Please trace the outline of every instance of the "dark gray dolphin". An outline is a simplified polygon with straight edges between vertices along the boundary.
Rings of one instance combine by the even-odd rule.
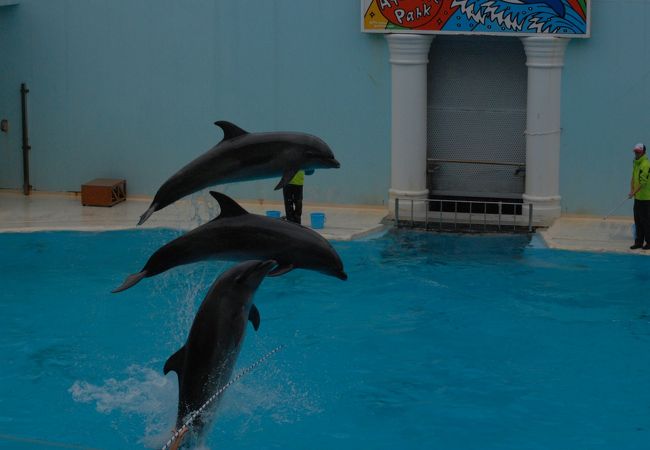
[[[260,319],[259,312],[253,303],[253,297],[260,284],[269,271],[276,265],[275,261],[243,261],[226,271],[215,281],[198,309],[185,344],[167,360],[164,366],[164,374],[174,370],[178,377],[179,394],[176,427],[179,432],[190,414],[198,410],[220,389],[229,381],[244,339],[247,321],[250,320],[255,330],[259,329]],[[218,402],[215,400],[191,422],[192,434],[198,437],[213,414]]]
[[[270,275],[280,275],[296,268],[313,270],[345,280],[347,279],[340,257],[328,241],[319,234],[309,228],[284,220],[249,213],[233,200],[224,194],[211,191],[210,194],[218,201],[221,210],[219,216],[164,245],[153,254],[140,272],[128,276],[121,286],[111,292],[119,292],[131,287],[144,278],[154,276],[177,266],[209,259],[215,259],[241,261],[249,259],[276,260],[279,265]]]
[[[249,133],[226,121],[216,121],[216,125],[222,128],[224,136],[222,141],[202,155],[196,158],[173,175],[160,187],[147,211],[141,216],[138,225],[142,224],[155,212],[188,195],[210,186],[227,183],[282,176],[275,189],[283,188],[300,169],[309,170],[321,168],[339,168],[340,164],[334,157],[333,153],[326,143],[318,137],[306,133],[286,132]]]

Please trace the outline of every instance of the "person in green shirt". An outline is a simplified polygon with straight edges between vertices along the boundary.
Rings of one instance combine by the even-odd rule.
[[[639,143],[634,146],[633,150],[635,157],[633,164],[633,171],[630,186],[629,198],[634,197],[634,206],[633,208],[636,234],[634,243],[629,249],[637,249],[641,248],[645,250],[650,249],[650,162],[646,154],[646,147],[643,143]]]
[[[306,171],[300,169],[296,174],[283,189],[283,194],[285,207],[286,219],[295,223],[301,224],[303,189],[305,174],[310,175],[314,173],[314,169]]]

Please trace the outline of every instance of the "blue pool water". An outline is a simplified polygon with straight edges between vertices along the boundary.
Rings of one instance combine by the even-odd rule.
[[[345,282],[301,269],[263,282],[256,298],[262,321],[257,333],[249,326],[236,373],[282,343],[285,348],[226,391],[207,445],[215,449],[648,449],[650,445],[650,259],[638,256],[564,252],[533,247],[525,236],[464,236],[395,232],[376,239],[336,244],[350,278]],[[182,267],[145,280],[122,294],[109,294],[127,275],[138,270],[154,250],[180,233],[167,230],[96,233],[60,232],[0,235],[0,359],[0,448],[81,448],[130,449],[159,447],[167,440],[176,415],[176,374],[162,375],[163,362],[184,342],[196,308],[214,279],[230,263],[208,262]]]

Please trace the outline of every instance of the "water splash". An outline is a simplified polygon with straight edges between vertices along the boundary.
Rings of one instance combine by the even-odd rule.
[[[151,294],[155,302],[166,301],[165,310],[174,312],[166,317],[162,328],[169,339],[168,344],[173,351],[177,350],[176,346],[181,346],[187,336],[199,305],[207,293],[210,287],[217,277],[223,270],[225,263],[211,260],[208,264],[196,264],[175,268],[156,277],[155,286]]]
[[[234,377],[213,395],[197,410],[191,413],[190,417],[188,418],[180,429],[174,432],[172,438],[163,446],[163,450],[166,450],[178,436],[180,434],[190,426],[197,417],[201,414],[231,386],[244,376],[253,370],[274,354],[281,350],[284,346],[278,346],[259,359],[254,363],[243,370]]]
[[[236,434],[244,434],[260,425],[261,417],[270,416],[275,424],[290,424],[299,422],[304,417],[322,412],[317,393],[309,391],[305,386],[291,379],[288,373],[276,367],[269,367],[260,375],[233,386],[226,395],[220,409],[220,417],[236,419],[239,425]]]
[[[189,204],[189,214],[187,219],[189,223],[196,227],[213,219],[220,214],[220,209],[218,204],[214,198],[208,192],[212,189],[207,189],[193,194],[188,198]],[[219,189],[219,192],[225,193],[228,189]]]
[[[68,389],[74,401],[82,403],[94,403],[97,411],[106,415],[115,412],[125,415],[135,414],[145,419],[145,433],[140,442],[148,447],[159,447],[174,426],[176,413],[177,385],[175,378],[170,376],[166,377],[150,368],[134,365],[126,368],[126,378],[121,379],[111,378],[104,380],[103,384],[96,385],[79,379]]]

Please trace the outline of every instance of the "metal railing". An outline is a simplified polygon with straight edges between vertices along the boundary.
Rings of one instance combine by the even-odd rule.
[[[412,228],[437,229],[441,231],[452,231],[487,232],[491,231],[502,232],[533,231],[533,205],[529,203],[523,203],[492,201],[443,199],[417,199],[395,198],[395,223],[397,227],[408,226]],[[406,202],[410,217],[403,218],[399,211]],[[438,206],[438,211],[430,211],[431,206]],[[418,208],[417,214],[415,208],[416,203],[423,207]],[[527,224],[523,217],[527,212]],[[475,209],[482,209],[482,211],[475,211]],[[516,217],[520,217],[519,222]]]

